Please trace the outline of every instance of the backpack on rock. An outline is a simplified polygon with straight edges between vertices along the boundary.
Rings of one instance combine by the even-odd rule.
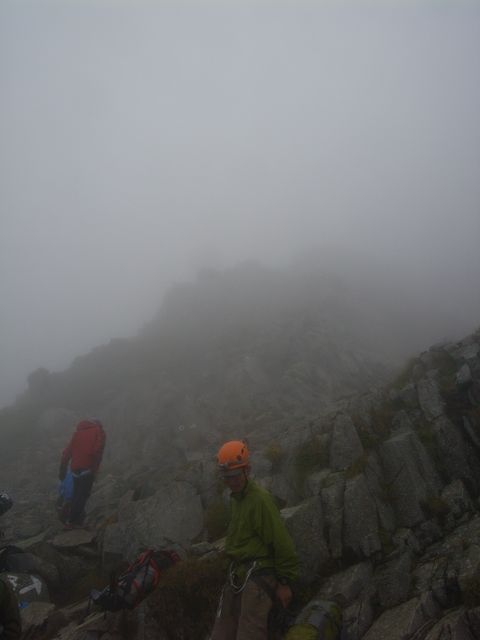
[[[180,558],[174,550],[158,550],[148,549],[141,554],[130,566],[107,587],[101,591],[92,590],[89,597],[93,603],[99,606],[105,611],[115,612],[124,609],[132,609],[139,605],[157,586],[163,572],[178,562]]]

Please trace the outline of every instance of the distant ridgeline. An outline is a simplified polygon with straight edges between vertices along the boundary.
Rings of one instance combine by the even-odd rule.
[[[255,420],[273,424],[301,416],[307,417],[336,398],[363,390],[385,379],[387,373],[415,348],[425,334],[426,318],[417,310],[413,319],[407,316],[405,300],[396,292],[366,284],[360,287],[313,269],[272,270],[253,264],[246,264],[223,272],[203,271],[193,283],[174,286],[166,296],[158,314],[137,336],[127,339],[116,339],[77,358],[66,372],[52,373],[41,367],[28,377],[28,390],[10,407],[0,412],[0,428],[11,448],[21,444],[23,433],[32,431],[44,411],[61,407],[77,415],[101,415],[114,429],[118,421],[169,428],[189,424],[241,431]]]

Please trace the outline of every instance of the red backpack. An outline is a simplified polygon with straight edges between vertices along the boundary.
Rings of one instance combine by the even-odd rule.
[[[92,601],[106,611],[118,611],[122,609],[133,609],[149,595],[158,585],[161,575],[164,571],[180,561],[178,554],[172,550],[159,550],[147,549],[128,567],[125,572],[112,581],[110,585],[101,591],[92,590],[90,596]]]

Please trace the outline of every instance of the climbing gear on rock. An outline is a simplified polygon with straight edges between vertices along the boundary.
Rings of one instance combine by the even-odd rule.
[[[235,572],[235,563],[232,562],[229,567],[229,575],[228,573],[229,584],[232,590],[235,594],[239,594],[243,591],[255,568],[257,564],[256,560],[252,562],[250,567],[246,570],[245,577],[242,583],[239,585],[237,581],[238,577]]]
[[[334,602],[318,600],[313,600],[305,607],[297,617],[294,624],[290,628],[285,636],[285,640],[342,640],[345,636],[345,631],[342,627],[342,613],[340,607]]]
[[[117,578],[113,578],[111,584],[101,591],[92,590],[90,594],[91,601],[106,611],[118,611],[124,609],[133,609],[151,593],[157,586],[161,576],[164,571],[180,561],[179,555],[174,550],[158,550],[148,549],[139,556],[127,569],[124,573]]]

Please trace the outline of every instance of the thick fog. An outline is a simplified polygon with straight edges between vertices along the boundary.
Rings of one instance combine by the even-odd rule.
[[[193,277],[199,266],[227,267],[247,258],[282,266],[312,251],[342,269],[371,261],[376,277],[414,288],[416,299],[431,299],[434,314],[445,307],[454,323],[451,330],[466,331],[480,325],[480,6],[478,2],[305,2],[210,2],[84,1],[60,2],[3,0],[0,7],[0,206],[0,405],[10,402],[23,388],[27,374],[39,366],[61,370],[76,356],[113,337],[133,334],[154,315],[169,284]]]

